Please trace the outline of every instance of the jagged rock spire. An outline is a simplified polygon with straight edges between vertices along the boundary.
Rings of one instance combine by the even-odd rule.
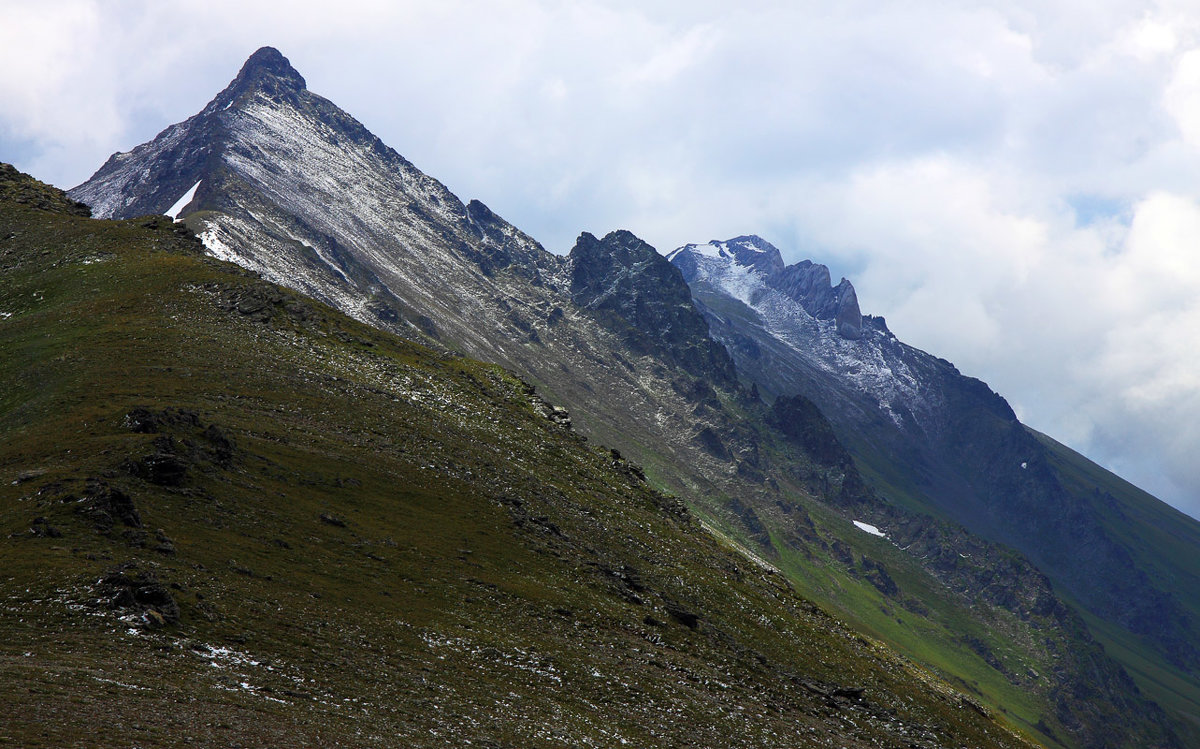
[[[256,86],[272,86],[300,90],[306,89],[306,81],[300,74],[278,50],[269,46],[264,46],[252,54],[247,60],[229,87],[240,90]]]

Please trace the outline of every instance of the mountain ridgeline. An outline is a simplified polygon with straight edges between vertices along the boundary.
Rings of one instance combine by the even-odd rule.
[[[527,384],[500,368],[405,341],[208,255],[189,230],[159,215],[119,221],[92,221],[58,192],[4,166],[0,172],[0,434],[0,535],[5,567],[0,584],[0,741],[23,747],[100,746],[813,746],[1030,747],[997,716],[926,670],[856,632],[798,595],[778,572],[747,560],[732,543],[711,534],[679,501],[652,489],[636,466],[585,440]]]
[[[476,200],[465,204],[326,100],[308,91],[302,78],[276,50],[266,48],[252,55],[233,82],[198,114],[128,153],[114,155],[91,179],[68,193],[107,220],[165,213],[199,237],[206,252],[315,299],[373,328],[451,356],[467,356],[500,365],[538,389],[538,410],[609,449],[614,468],[684,501],[697,525],[795,588],[798,593],[947,681],[972,708],[1048,746],[1182,746],[1197,736],[1186,717],[1200,701],[1195,679],[1196,527],[1017,421],[1003,399],[943,361],[899,343],[880,318],[862,315],[851,283],[831,284],[827,268],[808,262],[785,266],[777,250],[756,236],[683,247],[667,259],[628,231],[581,236],[567,257],[555,256]],[[672,592],[653,597],[643,580],[648,561],[615,556],[597,565],[631,606],[661,601],[643,620],[703,625],[704,617]],[[289,292],[229,301],[252,316],[291,305]],[[581,512],[598,520],[582,532],[595,545],[632,521]],[[883,745],[942,745],[891,735]],[[451,460],[432,467],[467,481]],[[707,570],[705,557],[673,559]],[[529,455],[513,451],[507,459],[525,466]],[[721,746],[714,732],[697,743]],[[1079,574],[1091,562],[1103,575]],[[644,745],[671,745],[657,734]]]

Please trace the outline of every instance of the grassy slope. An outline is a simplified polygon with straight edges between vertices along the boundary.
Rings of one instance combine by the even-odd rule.
[[[884,563],[903,596],[886,596],[863,576],[863,565],[847,565],[845,552],[837,556],[812,546],[797,551],[776,533],[774,546],[782,569],[804,595],[822,602],[861,630],[872,633],[902,653],[927,666],[994,709],[1005,712],[1010,719],[1049,745],[1073,746],[1078,743],[1056,717],[1061,691],[1043,677],[1061,671],[1061,653],[1075,646],[1064,639],[1057,648],[1047,648],[1037,635],[1038,625],[1030,626],[1002,610],[953,592],[921,569],[914,559],[883,539],[869,539],[850,525],[844,512],[831,511],[820,502],[803,502],[822,537],[840,541],[855,552]],[[915,484],[915,477],[903,470],[910,462],[870,442],[861,433],[839,434],[853,450],[857,465],[870,485],[897,506],[945,520],[945,514],[930,506]],[[707,293],[703,282],[694,291],[719,319],[739,320],[742,329],[758,325],[757,316],[747,306],[720,293]],[[1111,638],[1092,627],[1095,635],[1112,650]],[[1124,658],[1118,662],[1132,671],[1142,665]],[[1141,688],[1156,699],[1165,695],[1148,690],[1139,677]],[[1119,724],[1128,723],[1120,714],[1111,716]],[[1086,697],[1078,697],[1080,705],[1091,701]]]
[[[1060,746],[1064,738],[1044,729],[1046,722],[1054,723],[1043,697],[1027,684],[1011,682],[964,644],[969,640],[986,645],[989,652],[1001,655],[1010,671],[1022,676],[1031,668],[1046,672],[1049,659],[1037,646],[1009,636],[1022,627],[1009,612],[981,605],[978,612],[964,607],[961,600],[917,569],[910,558],[885,539],[870,539],[874,559],[884,562],[907,599],[921,602],[918,612],[905,607],[904,602],[886,597],[865,579],[845,576],[844,566],[826,556],[812,557],[783,550],[785,569],[791,571],[791,579],[808,581],[797,588],[803,595],[826,602],[854,626],[888,643],[906,656],[924,664],[989,707],[1006,714],[1010,720],[1049,746]],[[817,512],[818,525],[834,536],[836,525],[846,525],[843,518],[831,513],[823,517]]]
[[[1072,640],[1074,629],[1046,621],[1024,621],[1013,613],[978,600],[978,590],[963,590],[959,580],[939,578],[922,567],[921,554],[902,551],[889,541],[870,537],[851,525],[847,508],[834,509],[826,503],[837,491],[814,489],[820,499],[787,481],[783,494],[756,502],[746,498],[753,485],[723,497],[709,487],[692,495],[705,498],[693,506],[710,524],[775,562],[802,594],[836,611],[838,616],[934,671],[1050,746],[1073,746],[1090,743],[1063,722],[1063,704],[1075,703],[1071,709],[1084,720],[1101,717],[1128,732],[1117,736],[1102,728],[1092,733],[1106,735],[1109,745],[1156,744],[1149,720],[1136,728],[1119,706],[1100,707],[1101,700],[1076,694],[1063,699],[1063,686],[1089,682],[1091,643]],[[735,505],[735,495],[757,507],[758,518],[767,526],[772,538],[766,549],[725,505]],[[793,466],[808,459],[776,444],[765,435],[760,447],[775,466]],[[750,315],[749,308],[722,295],[702,296],[717,315],[726,318]],[[868,580],[872,563],[882,563],[901,591],[899,595],[885,594]],[[885,493],[907,507],[923,507],[921,500],[884,481]],[[811,518],[815,527],[803,543],[796,545],[797,518]],[[981,561],[985,574],[1000,571],[1003,553]],[[777,499],[803,508],[797,513],[775,513],[770,510]],[[904,462],[881,456],[879,463],[893,469]],[[649,476],[660,467],[652,459],[646,463]]]
[[[776,535],[774,547],[780,568],[802,596],[818,601],[856,628],[921,664],[1048,746],[1075,746],[1054,715],[1054,691],[1047,693],[1048,684],[1030,673],[1047,674],[1058,666],[1054,647],[1047,649],[1045,641],[1030,638],[1039,628],[1022,622],[1009,611],[966,599],[927,573],[913,557],[889,540],[868,535],[848,522],[845,516],[817,502],[805,502],[819,536],[846,544],[858,562],[850,567],[828,549],[810,546],[801,550]],[[900,590],[902,597],[886,596],[863,575],[863,561],[866,557],[884,564]],[[1004,674],[988,662],[984,654],[1003,662]],[[1043,636],[1062,637],[1062,633],[1043,631]],[[714,518],[711,524],[727,528],[728,524]],[[746,548],[756,548],[752,540],[743,538]],[[1071,646],[1064,640],[1058,648]]]
[[[1031,431],[1049,450],[1065,486],[1078,496],[1093,499],[1108,532],[1138,554],[1137,562],[1161,589],[1172,592],[1196,618],[1200,618],[1200,558],[1191,552],[1200,546],[1200,524],[1046,436]],[[869,586],[826,585],[823,591],[800,585],[806,594],[840,607],[847,618],[879,635],[906,654],[932,666],[969,688],[981,686],[988,704],[1017,705],[1013,716],[1025,726],[1038,717],[1035,703],[1015,693],[1011,684],[995,680],[995,671],[963,654],[954,644],[956,634],[971,630],[957,620],[948,628],[932,625],[916,640],[912,627],[885,615],[881,617],[877,593]],[[1076,606],[1096,638],[1134,678],[1142,692],[1169,711],[1184,734],[1185,742],[1200,745],[1200,680],[1174,666],[1133,635],[1087,614],[1084,607]],[[859,468],[875,489],[903,507],[940,517],[945,515],[926,501],[910,475],[904,474],[904,463],[855,434],[841,434],[854,451]],[[719,295],[706,295],[703,299],[724,317],[741,317],[744,325],[755,322],[748,309]],[[937,613],[939,596],[926,593],[920,599],[933,602],[930,607]],[[792,578],[823,579],[805,570]],[[1004,647],[996,638],[983,635],[984,641]],[[794,560],[800,571],[810,566]]]
[[[1200,546],[1200,523],[1178,511],[1049,437],[1031,430],[1033,435],[1049,449],[1057,470],[1067,486],[1079,496],[1092,497],[1108,531],[1139,553],[1138,564],[1150,574],[1156,585],[1176,596],[1193,617],[1200,617],[1200,559],[1189,551]],[[1191,727],[1190,741],[1200,745],[1200,677],[1184,672],[1158,655],[1133,635],[1089,616],[1089,626],[1111,654],[1124,665],[1144,692],[1179,718],[1182,726]]]
[[[167,227],[151,230],[134,221],[102,223],[0,202],[0,549],[0,701],[9,716],[0,726],[0,742],[26,746],[211,744],[580,746],[811,745],[1020,745],[1020,741],[929,674],[846,629],[709,535],[602,450],[587,445],[538,414],[522,384],[492,366],[435,356],[193,254],[194,246]],[[121,598],[117,567],[151,591],[153,600]],[[165,593],[179,606],[179,623],[157,626]],[[122,522],[114,491],[131,497],[136,522]],[[129,428],[138,408],[152,417],[149,429]],[[183,477],[154,473],[165,455]]]

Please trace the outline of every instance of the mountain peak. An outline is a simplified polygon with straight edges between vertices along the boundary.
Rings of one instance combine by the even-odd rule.
[[[862,336],[862,316],[852,284],[843,278],[837,286],[833,286],[828,267],[806,260],[786,267],[778,249],[757,235],[745,235],[722,241],[714,240],[705,245],[688,244],[668,255],[668,260],[682,271],[686,279],[691,280],[698,274],[700,262],[736,265],[751,269],[761,276],[762,283],[784,294],[801,305],[806,311],[817,319],[834,320],[838,334],[847,339],[856,340]]]
[[[770,277],[784,270],[785,266],[779,250],[773,245],[756,235],[745,235],[728,240],[722,244],[732,252],[735,259],[739,264],[753,268]]]
[[[278,50],[269,46],[264,46],[252,54],[246,61],[231,85],[232,88],[245,88],[268,85],[282,89],[301,90],[306,89],[306,81],[300,74]]]

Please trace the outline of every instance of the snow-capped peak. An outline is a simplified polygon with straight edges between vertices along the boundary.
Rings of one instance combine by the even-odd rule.
[[[740,265],[757,270],[767,275],[783,271],[784,265],[778,249],[758,236],[746,235],[724,241],[712,240],[705,244],[688,244],[668,254],[667,259],[674,262],[676,257],[688,253],[707,258],[719,260],[727,260]]]

